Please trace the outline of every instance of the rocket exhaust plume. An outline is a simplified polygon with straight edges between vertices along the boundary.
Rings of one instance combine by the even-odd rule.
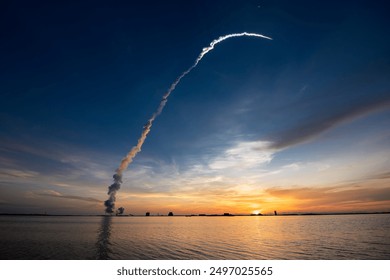
[[[113,174],[114,183],[108,187],[108,192],[109,198],[104,203],[106,208],[105,212],[110,214],[114,212],[115,206],[116,194],[119,190],[122,182],[122,174],[140,151],[145,140],[151,129],[153,123],[156,118],[160,115],[166,104],[170,95],[175,89],[182,79],[192,71],[198,64],[207,53],[214,49],[216,45],[229,38],[246,36],[262,38],[272,40],[272,38],[260,34],[254,33],[243,32],[241,33],[235,33],[222,36],[212,41],[209,46],[204,48],[195,61],[193,65],[186,70],[179,76],[176,79],[171,85],[167,92],[163,96],[157,109],[150,118],[144,126],[140,137],[138,140],[137,145],[132,148],[128,153],[122,160],[114,175]]]

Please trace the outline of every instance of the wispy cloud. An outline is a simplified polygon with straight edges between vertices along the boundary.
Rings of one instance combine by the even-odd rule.
[[[101,203],[101,205],[103,201],[91,197],[87,197],[72,195],[66,195],[56,191],[52,190],[46,190],[48,191],[41,192],[37,192],[34,194],[41,196],[46,196],[64,199],[79,200],[89,202]]]
[[[68,184],[73,181],[88,180],[96,182],[103,180],[110,180],[112,171],[109,168],[114,169],[115,163],[111,156],[93,151],[89,151],[87,148],[83,148],[52,141],[36,139],[29,141],[28,144],[17,141],[12,141],[8,139],[1,139],[3,144],[0,151],[2,160],[0,163],[0,177],[4,178],[12,176],[20,179],[28,177],[31,180],[35,179],[43,181],[56,181],[59,183]]]
[[[219,155],[210,162],[208,166],[212,169],[216,170],[227,169],[245,169],[257,167],[261,165],[269,163],[272,160],[274,151],[268,148],[271,144],[270,142],[260,141],[253,141],[251,142],[241,142],[237,143],[233,146],[227,149],[220,155]]]
[[[103,198],[106,193],[106,185],[110,183],[111,174],[116,163],[110,156],[83,148],[45,139],[35,139],[25,143],[21,141],[5,141],[0,151],[1,157],[6,160],[0,162],[0,188],[1,196],[10,203],[3,211],[7,212],[12,208],[14,212],[30,212],[25,209],[40,209],[60,213],[92,213],[103,208],[103,202],[99,198]],[[29,198],[25,194],[30,194]]]
[[[382,172],[384,173],[375,174],[371,176],[368,177],[368,179],[390,179],[390,172]]]
[[[39,176],[39,172],[19,170],[4,168],[0,168],[0,178],[11,177],[23,179],[35,178],[33,177]]]
[[[281,149],[301,143],[309,141],[315,138],[324,132],[343,123],[347,122],[374,112],[390,108],[390,98],[380,99],[353,105],[346,109],[340,110],[332,109],[327,112],[319,114],[318,113],[314,114],[304,122],[297,126],[278,133],[272,136],[271,147],[275,149]]]

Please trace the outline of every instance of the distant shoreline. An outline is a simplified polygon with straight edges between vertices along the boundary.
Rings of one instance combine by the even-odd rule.
[[[247,216],[256,217],[263,216],[267,217],[272,216],[318,216],[341,215],[358,215],[381,214],[390,214],[387,210],[382,212],[363,212],[329,213],[281,213],[276,215],[270,214],[227,214],[229,215],[223,214],[187,214],[189,215],[182,214],[170,216],[168,215],[152,215],[148,216],[142,215],[134,215],[130,214],[118,215],[90,214],[92,215],[84,214],[46,214],[30,213],[32,214],[25,213],[21,214],[11,213],[0,213],[0,216],[47,216],[54,217],[58,216],[69,217],[102,217],[106,216],[125,217],[235,217],[233,216],[242,217]]]

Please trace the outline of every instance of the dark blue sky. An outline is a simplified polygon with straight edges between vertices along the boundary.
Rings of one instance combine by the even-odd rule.
[[[192,64],[203,48],[219,36],[247,31],[273,37],[272,41],[249,37],[232,38],[216,46],[189,75],[184,78],[170,97],[165,109],[155,122],[142,150],[130,167],[122,191],[122,203],[135,212],[148,210],[141,208],[145,198],[157,210],[166,205],[183,212],[203,209],[199,199],[200,193],[211,201],[225,199],[226,203],[215,207],[215,211],[232,206],[236,196],[255,191],[261,199],[233,207],[245,211],[252,208],[265,209],[267,190],[306,187],[315,188],[340,186],[352,181],[362,188],[384,188],[384,197],[389,197],[388,180],[374,183],[366,179],[381,177],[389,170],[390,79],[390,50],[388,4],[384,1],[82,1],[6,1],[1,4],[0,87],[0,160],[0,212],[52,211],[57,213],[98,212],[113,172],[122,158],[137,141],[143,126],[156,109],[161,98],[175,79]],[[352,205],[360,209],[384,209]],[[192,209],[184,209],[189,200]],[[165,195],[176,199],[164,200]]]

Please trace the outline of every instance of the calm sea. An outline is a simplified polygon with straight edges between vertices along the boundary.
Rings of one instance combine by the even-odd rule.
[[[219,217],[81,217],[47,216],[0,216],[0,259],[139,259],[143,260],[156,259],[325,259],[390,259],[390,214],[385,214],[371,215],[291,216]]]

